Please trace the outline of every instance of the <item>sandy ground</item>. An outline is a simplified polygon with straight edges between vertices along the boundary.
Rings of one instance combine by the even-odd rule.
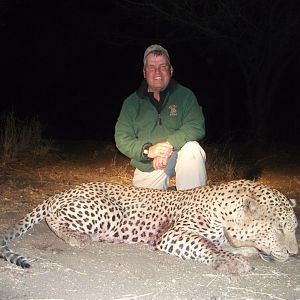
[[[23,270],[0,259],[0,299],[28,300],[32,299],[74,300],[85,299],[89,300],[100,299],[141,299],[145,300],[156,299],[208,299],[212,300],[231,299],[300,299],[300,258],[292,258],[284,263],[266,263],[256,256],[248,258],[255,269],[250,273],[236,278],[221,274],[205,265],[192,261],[184,261],[153,249],[149,246],[140,244],[134,245],[95,243],[83,249],[72,248],[54,235],[48,228],[46,224],[42,223],[36,226],[23,237],[10,243],[10,247],[31,260],[32,269]],[[100,174],[108,174],[106,165],[85,162],[82,166],[75,167],[64,160],[46,165],[38,165],[33,168],[19,167],[11,167],[3,169],[0,175],[0,233],[9,228],[36,205],[55,191],[64,189],[68,186],[92,179],[101,180]],[[265,183],[275,183],[295,199],[299,196],[300,173],[293,161],[292,170],[287,172],[283,171],[287,164],[274,168],[266,168],[261,181]],[[126,169],[120,168],[117,173],[112,174],[118,182],[122,173],[127,173]],[[297,233],[298,243],[300,240],[299,227]],[[115,161],[109,164],[117,169]],[[298,220],[300,216],[298,205],[297,210]]]

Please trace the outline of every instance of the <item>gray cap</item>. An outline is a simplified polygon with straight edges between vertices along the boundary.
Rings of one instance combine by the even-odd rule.
[[[167,50],[160,45],[156,44],[152,44],[154,45],[150,45],[146,50],[144,54],[144,58],[143,61],[145,65],[145,62],[146,58],[149,54],[153,53],[160,54],[164,54],[167,58],[170,64],[170,58]]]

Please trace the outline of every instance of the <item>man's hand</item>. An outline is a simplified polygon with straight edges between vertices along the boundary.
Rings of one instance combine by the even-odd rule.
[[[166,159],[170,157],[173,151],[173,147],[170,143],[166,142],[161,142],[149,147],[149,150],[148,157],[153,159],[158,157],[165,158],[167,158]]]
[[[168,160],[168,158],[159,157],[155,157],[152,162],[152,165],[155,170],[163,169],[167,166]]]

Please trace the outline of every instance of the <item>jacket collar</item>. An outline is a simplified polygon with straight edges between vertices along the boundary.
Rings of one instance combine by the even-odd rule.
[[[145,98],[147,97],[148,89],[148,85],[146,81],[147,80],[143,80],[140,86],[137,90],[136,93],[140,98]],[[174,91],[178,84],[177,81],[172,78],[171,79],[166,89],[168,91],[171,93]]]

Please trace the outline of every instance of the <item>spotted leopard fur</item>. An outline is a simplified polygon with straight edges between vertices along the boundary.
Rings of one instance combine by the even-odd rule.
[[[134,243],[138,242],[147,243],[154,246],[160,250],[183,259],[193,259],[207,264],[218,270],[235,274],[249,272],[252,268],[244,257],[228,251],[222,248],[228,241],[234,246],[251,246],[256,247],[264,258],[280,261],[286,261],[291,254],[296,254],[298,250],[295,234],[297,222],[291,202],[277,190],[255,182],[241,180],[217,185],[207,186],[184,191],[167,191],[153,190],[102,182],[87,183],[50,197],[19,221],[13,230],[4,235],[0,242],[0,256],[6,260],[24,268],[30,268],[30,263],[26,258],[13,252],[8,246],[9,241],[21,236],[35,225],[45,219],[51,230],[59,237],[64,240],[72,246],[84,246],[92,241],[103,241],[113,243]]]

